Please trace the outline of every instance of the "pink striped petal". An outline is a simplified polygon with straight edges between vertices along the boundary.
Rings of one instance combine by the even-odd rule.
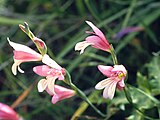
[[[103,92],[103,97],[107,99],[107,98],[112,99],[113,99],[114,96],[117,83],[117,81],[111,80],[109,80],[109,81]]]

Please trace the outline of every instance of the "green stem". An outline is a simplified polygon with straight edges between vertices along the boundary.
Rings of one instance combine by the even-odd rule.
[[[92,107],[97,113],[103,117],[106,117],[106,115],[104,114],[94,106],[84,93],[72,83],[70,85],[72,88],[73,89],[77,92],[78,95]]]
[[[84,93],[83,91],[82,91],[73,84],[71,80],[71,77],[68,71],[65,69],[66,73],[66,80],[65,78],[64,82],[69,85],[72,89],[76,91],[77,95],[78,95],[87,103],[100,115],[103,117],[106,117],[106,115],[104,114],[94,106]]]
[[[113,61],[114,65],[117,65],[118,63],[117,57],[116,56],[115,51],[111,43],[110,47],[111,47],[110,51]]]

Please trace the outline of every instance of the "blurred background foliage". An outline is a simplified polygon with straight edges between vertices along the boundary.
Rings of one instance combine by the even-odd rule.
[[[38,93],[37,88],[35,83],[42,78],[34,74],[32,70],[33,66],[41,64],[42,63],[25,63],[21,65],[22,69],[25,70],[25,74],[19,74],[15,77],[11,72],[11,68],[13,61],[13,57],[12,48],[9,46],[6,38],[8,37],[15,42],[25,44],[35,49],[35,47],[26,34],[25,34],[19,29],[18,24],[22,24],[26,21],[35,35],[45,41],[48,47],[48,54],[56,61],[70,72],[73,82],[88,95],[91,101],[102,111],[107,113],[107,119],[114,120],[118,119],[139,120],[145,119],[142,115],[135,110],[127,101],[123,92],[117,90],[116,94],[113,100],[103,99],[101,95],[102,91],[95,91],[94,87],[96,83],[105,78],[97,69],[97,65],[101,64],[108,65],[113,65],[111,58],[108,53],[91,48],[92,47],[87,48],[85,53],[81,55],[73,50],[76,43],[83,40],[88,35],[84,34],[86,30],[91,30],[85,22],[86,20],[91,21],[104,32],[109,42],[112,43],[116,51],[118,57],[119,63],[124,65],[128,71],[128,79],[126,82],[133,98],[133,102],[146,114],[154,118],[159,118],[160,114],[160,105],[159,101],[160,97],[160,31],[160,0],[76,0],[0,0],[0,101],[11,106],[19,96],[26,90],[28,91],[27,97],[13,108],[27,120],[57,120],[78,119],[82,120],[89,119],[102,119],[98,114],[78,97],[76,96],[72,98],[64,100],[54,105],[50,102],[51,98],[47,93]],[[115,37],[117,33],[127,27],[141,27],[143,30],[127,33],[119,39]],[[28,87],[32,84],[33,85],[31,89]],[[78,108],[79,112],[75,113]]]

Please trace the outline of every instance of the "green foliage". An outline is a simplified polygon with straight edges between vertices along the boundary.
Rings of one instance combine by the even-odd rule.
[[[32,84],[35,85],[27,96],[15,109],[15,110],[27,120],[58,120],[71,119],[76,110],[80,109],[82,111],[78,115],[78,119],[102,119],[99,115],[95,113],[90,106],[86,105],[83,100],[76,96],[72,98],[61,101],[54,105],[50,102],[52,97],[45,93],[38,93],[37,88],[37,84],[33,84],[42,78],[34,74],[32,70],[33,67],[40,64],[39,62],[33,64],[31,63],[25,63],[20,66],[26,73],[15,76],[11,73],[11,67],[13,62],[12,55],[12,49],[7,42],[7,36],[13,41],[19,43],[24,43],[34,49],[36,48],[26,35],[22,32],[18,26],[18,24],[23,24],[24,20],[28,23],[32,32],[38,37],[45,41],[48,49],[48,54],[71,74],[72,82],[88,95],[91,102],[102,111],[107,113],[106,119],[114,120],[118,119],[139,120],[147,120],[139,111],[135,110],[137,106],[144,114],[154,118],[160,119],[160,67],[160,42],[159,38],[160,14],[160,2],[157,0],[86,0],[39,0],[22,0],[18,1],[8,0],[1,0],[0,3],[0,80],[0,102],[10,105]],[[115,97],[111,100],[102,98],[101,91],[96,91],[93,87],[101,80],[105,77],[97,70],[97,65],[101,64],[108,65],[113,65],[110,54],[108,54],[90,47],[86,49],[84,54],[79,55],[79,53],[74,51],[74,47],[77,42],[84,40],[87,35],[85,31],[90,29],[85,22],[85,20],[91,21],[104,32],[109,42],[113,44],[116,53],[118,57],[119,63],[124,65],[128,71],[128,80],[126,81],[132,100],[133,104],[129,104],[123,91],[116,91]],[[123,28],[128,26],[139,26],[143,28],[143,30],[126,34],[120,40],[116,40],[113,36]]]

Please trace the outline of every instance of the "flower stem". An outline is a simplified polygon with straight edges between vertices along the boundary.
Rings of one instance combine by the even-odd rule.
[[[66,80],[65,78],[64,82],[69,85],[72,89],[76,91],[77,95],[78,95],[86,102],[100,115],[103,117],[106,117],[106,115],[104,114],[94,106],[88,98],[84,93],[83,91],[82,91],[73,84],[71,80],[71,77],[68,71],[65,69],[66,73]]]
[[[104,114],[94,106],[84,93],[85,92],[83,92],[72,83],[70,85],[72,88],[73,89],[77,92],[78,95],[92,107],[97,113],[103,117],[106,117],[106,115]]]
[[[111,43],[110,47],[111,45],[111,50],[110,51],[113,61],[114,65],[117,65],[118,63],[117,57],[116,56],[115,51]]]

